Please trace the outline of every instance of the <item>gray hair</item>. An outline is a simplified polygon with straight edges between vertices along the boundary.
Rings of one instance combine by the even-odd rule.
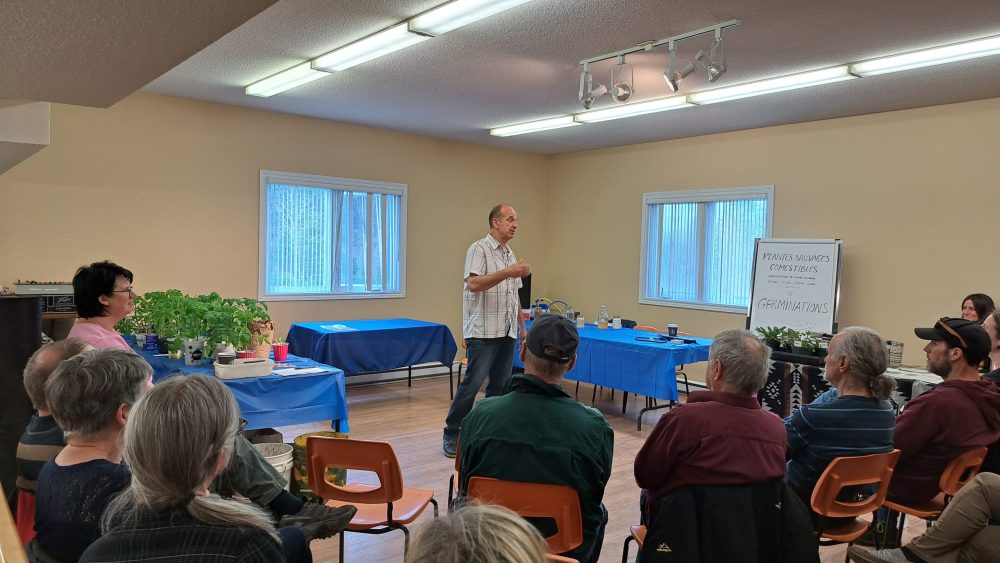
[[[44,391],[44,386],[49,377],[61,362],[88,349],[89,345],[85,342],[76,338],[68,338],[63,340],[44,345],[34,352],[27,362],[23,374],[23,384],[35,410],[49,410],[48,404]]]
[[[842,329],[840,333],[845,335],[835,356],[845,357],[848,361],[848,373],[854,376],[867,386],[874,396],[882,401],[888,399],[895,387],[895,383],[893,379],[885,374],[889,359],[887,346],[880,335],[875,331],[869,328],[861,326],[853,326]]]
[[[770,365],[771,349],[766,346],[750,331],[741,329],[731,329],[720,333],[715,337],[709,352],[709,362],[720,361],[725,368],[725,382],[735,392],[748,396],[754,395],[765,385]]]
[[[142,357],[128,350],[118,349],[97,349],[83,352],[61,362],[44,384],[44,395],[55,420],[68,438],[72,436],[93,436],[105,429],[113,420],[120,405],[132,406],[140,397],[153,370]]]
[[[491,563],[499,561],[510,563],[544,563],[547,547],[540,533],[532,525],[512,511],[503,507],[485,504],[469,504],[454,511],[446,517],[436,518],[426,525],[405,557],[405,563]]]
[[[143,513],[157,513],[175,507],[183,507],[196,519],[209,525],[255,527],[265,530],[277,540],[274,527],[263,512],[256,508],[221,498],[217,495],[200,496],[193,493],[214,477],[221,456],[227,463],[231,456],[239,425],[239,409],[230,391],[215,378],[199,375],[171,377],[155,386],[134,407],[125,428],[123,456],[132,473],[131,485],[110,504],[102,519],[102,529],[106,532],[117,523],[134,518]]]
[[[544,378],[551,379],[562,377],[569,369],[571,362],[559,362],[544,358],[538,357],[525,347],[525,361],[526,371],[531,375],[539,376]],[[529,364],[532,367],[528,368]]]

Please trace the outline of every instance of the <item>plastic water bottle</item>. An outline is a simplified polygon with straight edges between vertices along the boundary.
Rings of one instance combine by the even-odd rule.
[[[607,307],[604,305],[602,305],[598,317],[598,329],[604,330],[608,329],[609,321],[609,317]]]

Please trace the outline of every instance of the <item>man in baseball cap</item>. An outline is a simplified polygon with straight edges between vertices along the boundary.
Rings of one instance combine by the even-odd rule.
[[[567,485],[578,492],[583,519],[583,545],[562,555],[584,562],[595,561],[599,558],[608,514],[602,503],[605,487],[610,477],[613,445],[613,431],[600,412],[576,401],[560,385],[564,374],[575,366],[579,337],[575,324],[559,314],[538,317],[528,332],[525,345],[520,351],[520,357],[525,366],[525,373],[514,375],[510,382],[510,392],[501,396],[482,399],[462,422],[459,449],[460,496],[464,496],[470,476],[483,476],[513,481]],[[547,522],[535,523],[545,536],[555,531],[546,527]]]
[[[931,500],[939,491],[938,480],[946,465],[967,450],[990,445],[1000,440],[1000,394],[992,382],[980,377],[978,366],[990,351],[990,337],[979,324],[964,319],[944,317],[929,328],[915,328],[915,336],[930,342],[923,348],[927,358],[927,370],[944,378],[943,382],[910,401],[897,419],[893,445],[902,451],[890,484],[889,497],[906,504]]]

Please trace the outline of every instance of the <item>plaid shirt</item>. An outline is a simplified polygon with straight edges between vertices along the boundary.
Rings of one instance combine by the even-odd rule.
[[[471,292],[467,281],[470,275],[483,275],[492,274],[516,263],[517,259],[509,247],[503,246],[489,234],[470,246],[467,252],[464,273],[465,284],[463,291],[463,338],[494,338],[507,337],[516,338],[518,325],[517,316],[520,312],[519,300],[517,290],[523,286],[520,278],[508,278],[488,290],[480,292]]]

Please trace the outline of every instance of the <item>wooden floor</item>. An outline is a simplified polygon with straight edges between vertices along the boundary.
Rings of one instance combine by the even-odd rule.
[[[403,382],[348,388],[351,438],[381,440],[391,442],[403,469],[404,481],[407,486],[433,489],[443,516],[446,512],[448,481],[455,461],[445,457],[441,450],[442,428],[450,404],[447,378],[440,377],[414,381],[412,389]],[[615,432],[613,469],[604,500],[609,517],[600,562],[616,562],[621,560],[623,542],[630,526],[639,522],[638,500],[639,490],[633,477],[633,459],[663,410],[644,415],[642,432],[636,430],[636,416],[645,399],[630,397],[626,415],[621,414],[621,393],[615,393],[615,401],[606,390],[603,395],[599,393],[596,406],[602,410]],[[347,534],[345,560],[353,562],[401,562],[403,558],[403,535],[401,530],[382,535]],[[311,543],[315,561],[336,561],[338,557],[338,540],[333,538]],[[329,422],[279,428],[287,442],[300,433],[329,429]],[[845,546],[821,547],[822,562],[844,561]],[[922,532],[925,524],[908,520],[908,530],[903,541]],[[432,516],[429,508],[410,528],[415,536]],[[587,383],[580,386],[580,399],[589,400],[593,389]],[[634,560],[636,547],[632,544],[629,561]],[[565,386],[572,394],[574,383],[567,382]]]

